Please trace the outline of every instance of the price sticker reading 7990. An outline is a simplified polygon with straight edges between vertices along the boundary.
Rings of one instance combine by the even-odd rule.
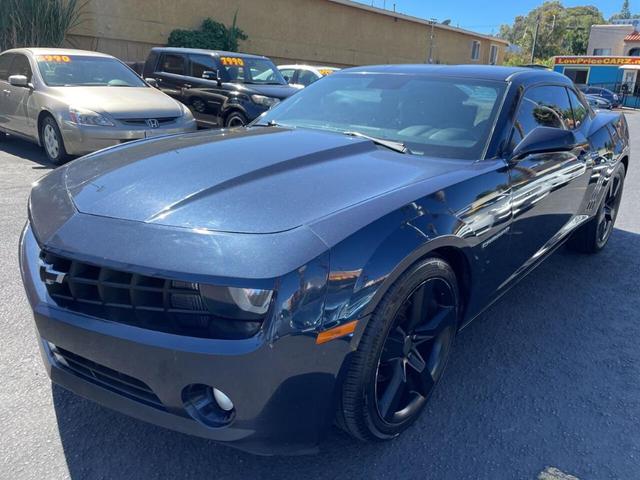
[[[236,57],[220,57],[220,60],[223,66],[244,66],[244,62],[242,58]]]

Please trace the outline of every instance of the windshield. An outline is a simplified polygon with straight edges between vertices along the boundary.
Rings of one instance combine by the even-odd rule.
[[[420,155],[468,159],[479,159],[483,153],[506,87],[506,83],[464,78],[440,77],[427,75],[389,74],[336,73],[306,88],[266,113],[260,120],[261,124],[272,124],[352,133],[357,132],[377,138],[399,142],[405,145],[411,153]]]
[[[147,86],[138,75],[116,59],[104,57],[69,55],[42,55],[37,57],[38,67],[44,81],[49,86],[61,87],[84,86],[142,87]]]
[[[284,79],[279,71],[269,59],[263,58],[241,58],[221,57],[221,62],[223,69],[226,74],[226,81],[243,83],[248,84],[268,84],[283,85],[287,83]]]

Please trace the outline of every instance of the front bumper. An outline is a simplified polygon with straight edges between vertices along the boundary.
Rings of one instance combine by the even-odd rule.
[[[211,340],[173,335],[98,319],[59,308],[49,296],[38,272],[39,246],[31,230],[27,226],[20,243],[20,258],[23,281],[33,311],[43,359],[48,373],[52,381],[86,398],[139,419],[185,433],[212,439],[256,454],[294,454],[314,452],[332,422],[336,404],[339,380],[351,347],[347,338],[320,345],[315,345],[315,334],[290,334],[271,340],[266,329],[255,337],[243,340]],[[54,359],[51,348],[52,344],[101,366],[147,384],[161,402],[161,406],[152,406],[125,395],[118,389],[79,375]],[[185,409],[182,396],[185,387],[192,384],[206,384],[224,391],[235,404],[235,417],[231,423],[222,427],[211,427],[193,418]]]
[[[188,133],[198,130],[196,122],[191,116],[185,119],[179,119],[172,123],[155,129],[143,128],[134,128],[127,126],[117,125],[113,127],[85,126],[79,126],[70,122],[61,122],[61,131],[66,151],[71,155],[82,155],[94,152],[98,150],[130,141],[148,138],[155,136]]]

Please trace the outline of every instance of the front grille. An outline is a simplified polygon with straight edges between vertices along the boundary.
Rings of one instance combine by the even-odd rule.
[[[60,307],[97,318],[162,332],[192,337],[229,339],[246,338],[256,334],[261,324],[257,321],[248,321],[226,318],[214,315],[207,309],[196,283],[137,274],[103,267],[70,259],[43,251],[40,255],[40,277],[45,284],[49,295]]]
[[[147,126],[147,120],[157,120],[158,124],[162,126],[162,125],[166,125],[174,122],[180,117],[168,117],[154,118],[148,117],[150,118],[131,118],[117,119],[121,122],[128,125],[137,126]]]
[[[85,358],[54,345],[50,344],[48,346],[51,352],[53,358],[58,367],[67,370],[88,381],[132,399],[156,408],[164,410],[164,406],[149,386],[139,380],[117,371],[101,365]]]

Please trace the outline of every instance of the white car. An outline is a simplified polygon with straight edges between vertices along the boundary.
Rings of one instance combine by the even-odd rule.
[[[326,66],[321,66],[297,65],[282,65],[278,66],[278,69],[290,85],[298,86],[301,88],[305,87],[325,76],[340,70],[339,68]]]

